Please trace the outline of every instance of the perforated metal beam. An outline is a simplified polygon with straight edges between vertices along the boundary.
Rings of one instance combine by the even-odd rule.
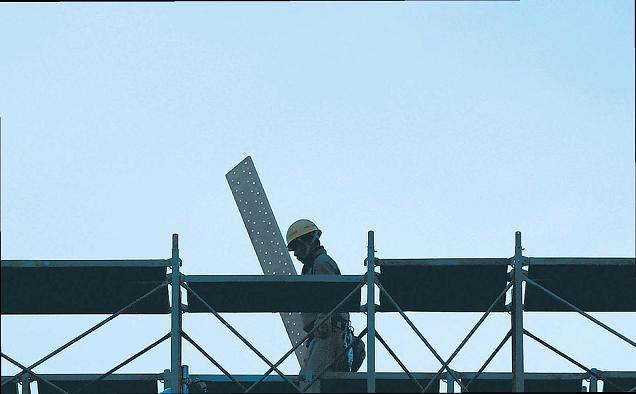
[[[287,250],[285,243],[251,157],[249,155],[225,175],[259,262],[265,275],[298,275]],[[297,344],[301,337],[302,321],[299,313],[288,312],[280,314],[292,346]],[[295,353],[301,367],[303,366],[305,347],[300,345]]]

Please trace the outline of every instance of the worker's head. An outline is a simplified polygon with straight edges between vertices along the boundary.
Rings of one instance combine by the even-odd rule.
[[[312,221],[305,219],[300,219],[290,225],[286,237],[288,250],[294,252],[295,257],[302,261],[316,245],[319,245],[319,238],[322,232]]]

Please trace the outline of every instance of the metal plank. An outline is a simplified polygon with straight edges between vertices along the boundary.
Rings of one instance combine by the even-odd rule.
[[[626,392],[635,391],[636,389],[636,377],[626,378],[622,378],[607,378],[617,385],[623,388]],[[617,390],[612,385],[604,381],[603,388],[603,392],[614,392]]]
[[[288,284],[293,283],[303,283],[342,284],[356,284],[360,282],[362,278],[358,275],[308,275],[295,277],[274,275],[264,277],[261,275],[185,275],[185,281],[190,284],[197,283],[209,283],[220,284],[224,283],[247,284],[259,284],[284,283]]]
[[[380,265],[380,281],[387,291],[404,311],[463,312],[484,312],[508,283],[507,264],[470,264],[466,265],[448,264],[421,264],[408,262],[403,265],[399,263]],[[391,312],[396,310],[381,291],[379,312]],[[502,298],[492,311],[500,312],[506,309]]]
[[[166,279],[166,268],[162,267],[81,267],[1,267],[1,305],[0,310],[3,315],[16,314],[112,314],[151,290]],[[167,288],[156,292],[128,309],[124,314],[161,314],[169,312]]]
[[[382,267],[401,266],[418,267],[431,266],[435,267],[444,266],[506,266],[510,263],[510,258],[430,258],[426,259],[377,259],[376,265]]]
[[[618,257],[596,257],[592,258],[586,257],[531,257],[529,261],[530,266],[535,265],[565,265],[588,266],[629,266],[633,268],[636,266],[636,258]]]
[[[330,372],[321,378],[320,386],[321,392],[330,393],[363,393],[367,392],[367,382],[368,374],[364,372],[351,373],[349,372]],[[398,372],[375,372],[376,390],[379,393],[400,393],[419,392],[418,388],[414,383],[411,378],[404,373]],[[420,382],[422,386],[425,386],[435,377],[436,373],[425,373],[415,372],[411,374]],[[436,379],[428,388],[425,392],[430,393],[440,393],[440,380]]]
[[[571,258],[530,258],[528,273],[529,278],[534,280],[576,306],[588,312],[636,312],[636,306],[636,277],[635,258],[581,258],[573,257]],[[527,286],[524,306],[526,311],[571,311],[571,309],[534,286]]]
[[[154,393],[158,391],[156,380],[103,380],[90,385],[90,391],[84,391],[85,393],[96,394],[103,394],[124,393],[131,394],[135,393],[142,394]],[[79,391],[90,382],[73,380],[59,380],[54,383],[64,390],[70,393],[74,393]],[[59,394],[59,391],[39,381],[37,384],[39,394]]]
[[[105,381],[155,381],[162,380],[164,377],[163,373],[114,373],[102,379]],[[101,376],[101,374],[39,374],[39,376],[54,383],[60,381],[92,382]]]
[[[14,382],[6,385],[1,388],[0,393],[1,394],[18,394],[18,382],[16,381]],[[9,377],[2,377],[2,381],[4,382],[4,381],[9,379]]]
[[[581,392],[582,380],[578,379],[567,380],[563,379],[556,380],[548,379],[543,380],[537,379],[530,379],[526,376],[524,392]],[[485,380],[480,377],[469,386],[469,392],[511,392],[513,385],[512,379],[503,380],[491,379]],[[463,380],[462,383],[466,384],[469,382]]]
[[[360,283],[362,277],[355,275],[342,276],[338,275],[308,275],[304,276],[282,275],[238,275],[234,276],[220,275],[198,275],[185,277],[186,281],[193,291],[201,297],[218,312],[326,312],[332,309]],[[208,312],[208,308],[188,291],[188,309],[189,313]],[[338,310],[347,312],[360,311],[360,291]],[[312,297],[318,292],[322,293],[323,297]]]
[[[366,392],[366,383],[367,377],[366,373],[327,372],[320,380],[320,386],[321,392]],[[417,388],[405,373],[376,373],[378,382],[378,392],[414,392]],[[235,392],[241,392],[240,387],[223,375],[210,375],[198,374],[190,376],[207,383],[207,392],[215,393],[220,392],[228,393]],[[294,392],[292,387],[279,376],[269,375],[260,385],[255,388],[254,392]],[[239,381],[248,386],[259,379],[261,375],[232,375]],[[423,383],[430,381],[436,375],[432,373],[413,373],[414,377]],[[439,380],[426,391],[429,392],[439,392]],[[296,378],[294,375],[289,377]]]
[[[528,380],[582,380],[587,377],[587,373],[569,372],[525,372],[525,379]],[[513,375],[509,372],[482,372],[477,379],[482,380],[511,380]],[[464,379],[468,381],[474,378],[477,373],[475,372],[458,372],[457,374],[460,379]]]
[[[265,275],[298,275],[287,250],[286,245],[251,157],[249,155],[225,175],[259,262]],[[303,337],[301,313],[287,312],[280,314],[291,344],[295,345]],[[302,368],[306,346],[299,346],[295,353]]]
[[[142,260],[136,259],[120,260],[1,260],[1,268],[37,268],[41,267],[58,268],[74,268],[97,267],[169,267],[171,264],[169,259],[144,259]]]
[[[526,372],[524,375],[524,390],[527,392],[574,392],[581,391],[582,381],[586,375],[582,373],[530,373]],[[481,374],[468,388],[470,392],[510,392],[513,386],[512,376],[513,374],[505,372],[486,372]],[[463,383],[466,384],[473,379],[476,374],[475,372],[458,373]]]

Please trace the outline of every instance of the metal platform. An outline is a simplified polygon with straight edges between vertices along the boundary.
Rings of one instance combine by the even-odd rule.
[[[169,264],[169,260],[3,260],[1,271],[2,278],[1,295],[1,313],[6,315],[15,314],[109,314],[114,313],[135,299],[166,280],[166,268]],[[130,314],[162,314],[169,313],[169,302],[167,289],[156,292],[124,312]]]
[[[341,276],[327,275],[299,276],[258,275],[232,276],[202,275],[191,275],[184,278],[187,284],[218,312],[314,312],[329,311],[336,305],[361,282],[362,277],[354,275]],[[337,310],[343,312],[359,312],[361,295],[359,291]],[[188,312],[200,313],[209,311],[201,302],[188,291]],[[319,293],[321,297],[314,297]]]
[[[80,375],[66,374],[44,374],[40,376],[48,380],[69,393],[102,394],[128,393],[132,394],[151,393],[158,393],[158,380],[163,379],[163,374],[114,374],[98,382],[92,383],[100,375],[92,374],[84,374]],[[38,394],[60,394],[57,390],[46,383],[38,382]]]
[[[538,282],[580,308],[589,312],[636,312],[636,263],[634,258],[530,258],[528,273],[529,278]],[[569,311],[570,309],[535,287],[529,286],[526,291],[525,311]]]
[[[380,280],[385,288],[404,311],[467,312],[484,312],[507,284],[508,279],[507,270],[509,259],[503,258],[459,258],[455,259],[378,259],[377,264],[380,268]],[[387,299],[385,294],[381,293],[379,311],[392,313],[395,309]],[[503,298],[492,311],[505,311]]]
[[[358,393],[366,392],[367,373],[335,373],[331,372],[320,379],[320,392],[331,393]],[[403,373],[384,372],[376,374],[378,392],[419,392],[418,388],[408,376]],[[223,375],[192,375],[192,377],[204,382],[208,385],[207,392],[220,393],[242,393],[240,386]],[[289,393],[297,392],[279,376],[269,376],[259,385],[254,388],[255,393],[270,393],[274,392]],[[259,379],[261,375],[233,375],[237,380],[247,387]],[[414,373],[415,377],[422,383],[428,383],[435,373]],[[435,393],[439,392],[440,383],[433,385],[427,392]],[[296,382],[299,376],[291,376]]]
[[[636,377],[633,373],[629,373],[625,372],[626,373],[616,373],[617,376],[613,377],[612,376],[612,380],[627,392],[636,392]],[[616,388],[608,384],[604,384],[603,388],[603,392],[616,392]]]
[[[584,374],[578,373],[524,373],[525,388],[525,392],[581,392],[583,384]],[[512,388],[512,373],[483,373],[475,381],[471,381],[475,374],[464,373],[460,373],[461,379],[464,384],[468,386],[470,392],[510,392]]]
[[[40,376],[72,394],[78,391],[97,394],[130,393],[155,393],[159,392],[157,382],[165,378],[164,374],[114,374],[88,386],[88,384],[100,376],[95,374],[44,374]],[[584,380],[590,380],[590,375],[586,373],[525,373],[526,392],[581,392]],[[473,392],[511,392],[512,374],[505,372],[482,372],[477,379],[471,382],[476,372],[456,372],[457,377]],[[210,374],[193,374],[188,377],[196,382],[205,382],[208,393],[239,393],[259,379],[261,375],[232,375],[241,386],[224,375]],[[366,373],[332,373],[325,375],[320,381],[320,391],[327,393],[366,392]],[[377,392],[419,392],[419,388],[414,383],[406,374],[397,372],[380,372],[376,374]],[[259,385],[254,388],[254,393],[270,393],[274,392],[287,393],[296,392],[281,376],[269,376]],[[636,372],[614,371],[607,371],[602,373],[627,391],[636,386]],[[411,373],[423,385],[428,383],[436,374],[435,373]],[[38,392],[42,394],[58,394],[57,390],[45,383],[38,382]],[[3,387],[2,394],[10,394],[17,393],[17,383]],[[437,382],[430,387],[427,392],[438,393],[444,381],[438,378]],[[604,384],[603,392],[616,391],[610,384]],[[295,375],[287,375],[294,381],[298,381],[299,377]],[[191,393],[203,392],[192,386]],[[2,376],[2,382],[10,378]]]

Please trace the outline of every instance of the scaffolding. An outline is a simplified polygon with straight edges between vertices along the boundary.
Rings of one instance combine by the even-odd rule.
[[[634,258],[536,258],[523,256],[520,231],[515,233],[514,257],[503,258],[380,259],[376,257],[373,232],[369,230],[365,274],[336,276],[186,275],[182,274],[177,233],[172,236],[172,256],[168,259],[142,260],[2,260],[2,314],[111,314],[107,318],[27,367],[3,352],[0,356],[22,370],[13,376],[2,376],[2,393],[17,393],[20,384],[24,393],[30,394],[30,381],[37,381],[39,393],[90,393],[157,392],[156,381],[160,380],[174,393],[196,392],[195,383],[202,383],[211,392],[437,392],[444,380],[447,392],[453,392],[456,382],[463,392],[504,391],[582,391],[582,380],[588,380],[590,391],[598,391],[598,382],[603,381],[603,391],[636,391],[636,371],[608,371],[584,365],[524,328],[523,317],[525,311],[575,311],[633,347],[636,342],[593,317],[588,312],[636,312],[636,262]],[[35,369],[54,356],[122,314],[171,314],[171,326],[167,333],[103,374],[38,374]],[[366,326],[332,362],[336,363],[357,340],[367,337],[366,372],[309,371],[305,376],[287,375],[280,371],[279,366],[303,344],[323,322],[340,312],[361,312],[366,314]],[[292,347],[274,362],[266,357],[220,314],[226,312],[327,312],[325,316],[298,339]],[[270,367],[260,375],[233,375],[182,329],[184,313],[211,313],[234,335]],[[448,357],[442,358],[406,313],[415,311],[462,312],[483,312],[482,316]],[[397,312],[439,362],[440,368],[434,372],[411,372],[378,331],[375,324],[376,313]],[[488,316],[493,312],[510,313],[510,329],[476,373],[452,370],[450,364]],[[524,340],[527,336],[582,369],[583,373],[529,373],[524,370]],[[169,338],[171,343],[170,368],[155,374],[116,374],[119,369]],[[183,339],[191,344],[223,374],[218,375],[190,374],[182,359]],[[508,339],[512,342],[511,372],[483,372]],[[375,366],[375,338],[402,368],[402,373],[377,372]],[[182,304],[181,288],[186,290],[188,304]],[[303,296],[317,291],[326,296],[320,298]],[[369,303],[361,305],[363,286]],[[376,287],[379,291],[380,305],[374,304]],[[505,295],[511,290],[511,304],[505,304]],[[524,298],[521,286],[528,283]],[[71,282],[74,286],[59,286]]]

